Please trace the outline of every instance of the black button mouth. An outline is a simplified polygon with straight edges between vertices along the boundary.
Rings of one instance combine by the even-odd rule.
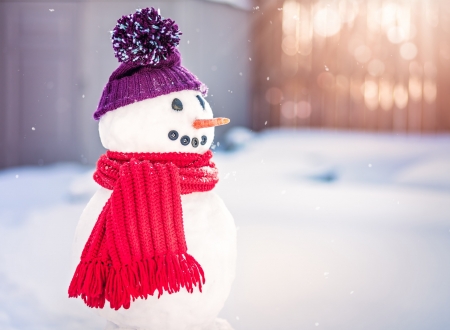
[[[205,145],[207,142],[207,138],[204,134],[201,138],[201,145]]]
[[[177,140],[179,135],[177,131],[175,130],[171,130],[168,134],[169,139],[174,141]]]
[[[190,141],[190,137],[186,135],[184,136],[182,136],[180,140],[180,143],[185,146],[189,145]]]
[[[198,139],[194,137],[195,138],[193,138],[191,143],[194,148],[197,148],[199,145],[199,141]]]

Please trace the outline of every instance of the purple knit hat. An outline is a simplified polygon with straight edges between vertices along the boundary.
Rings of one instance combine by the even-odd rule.
[[[176,48],[179,43],[181,32],[178,31],[178,26],[170,19],[163,19],[153,7],[144,9],[138,9],[135,13],[121,18],[112,32],[112,39],[115,55],[122,63],[112,74],[104,89],[97,109],[94,114],[96,121],[107,112],[132,103],[182,90],[198,90],[206,97],[207,88],[197,77],[181,65],[181,55]]]

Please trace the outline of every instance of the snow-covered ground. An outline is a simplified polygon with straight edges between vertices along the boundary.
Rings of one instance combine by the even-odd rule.
[[[221,314],[238,330],[355,329],[449,329],[450,323],[450,136],[409,136],[317,131],[270,131],[253,136],[237,130],[230,141],[237,141],[238,147],[228,152],[219,152],[223,145],[216,148],[215,160],[219,168],[221,180],[216,190],[220,194],[235,217],[238,228],[238,260],[237,277],[229,299]],[[0,171],[0,329],[103,329],[104,321],[98,318],[78,299],[68,299],[66,293],[72,270],[71,259],[72,238],[79,215],[96,187],[90,177],[92,169],[74,164],[58,164],[53,166],[13,168]],[[239,147],[239,140],[246,141]]]

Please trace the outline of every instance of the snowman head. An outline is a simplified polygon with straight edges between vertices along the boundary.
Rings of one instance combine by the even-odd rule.
[[[213,118],[212,110],[206,100],[207,88],[198,78],[181,65],[181,56],[177,49],[180,33],[174,21],[162,18],[154,8],[146,8],[121,18],[112,32],[112,41],[116,56],[122,64],[113,72],[104,90],[93,118],[100,120],[99,127],[100,136],[103,146],[111,151],[128,152],[186,152],[203,153],[209,149],[214,137],[214,126],[226,124],[230,121],[225,118]]]
[[[106,113],[100,118],[99,127],[100,136],[103,146],[111,151],[130,152],[190,152],[202,154],[208,150],[214,138],[214,126],[226,123],[228,119],[220,118],[214,118],[210,105],[199,92],[190,89],[159,96],[155,98],[151,98],[122,107]]]

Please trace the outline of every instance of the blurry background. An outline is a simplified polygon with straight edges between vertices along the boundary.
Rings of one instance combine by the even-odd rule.
[[[180,46],[184,65],[209,86],[208,100],[217,116],[231,117],[231,124],[218,128],[213,149],[221,180],[215,189],[235,217],[238,230],[238,253],[237,276],[229,298],[220,315],[228,320],[236,330],[353,329],[450,329],[450,111],[448,107],[450,78],[450,2],[442,0],[280,0],[50,1],[0,1],[0,181],[0,329],[103,329],[104,321],[93,315],[79,299],[68,299],[66,292],[72,275],[71,244],[79,216],[98,186],[91,180],[95,162],[103,150],[98,137],[97,123],[91,118],[108,77],[117,66],[108,34],[119,17],[146,6],[159,7],[163,16],[175,19],[183,33]]]
[[[268,1],[264,4],[267,9],[258,19],[253,30],[255,39],[253,46],[257,61],[254,66],[259,68],[252,81],[255,94],[252,123],[255,128],[261,129],[268,118],[271,126],[318,127],[380,131],[431,133],[450,130],[450,112],[447,105],[449,101],[446,91],[450,77],[450,1],[385,1],[379,0],[357,1],[293,1]]]

